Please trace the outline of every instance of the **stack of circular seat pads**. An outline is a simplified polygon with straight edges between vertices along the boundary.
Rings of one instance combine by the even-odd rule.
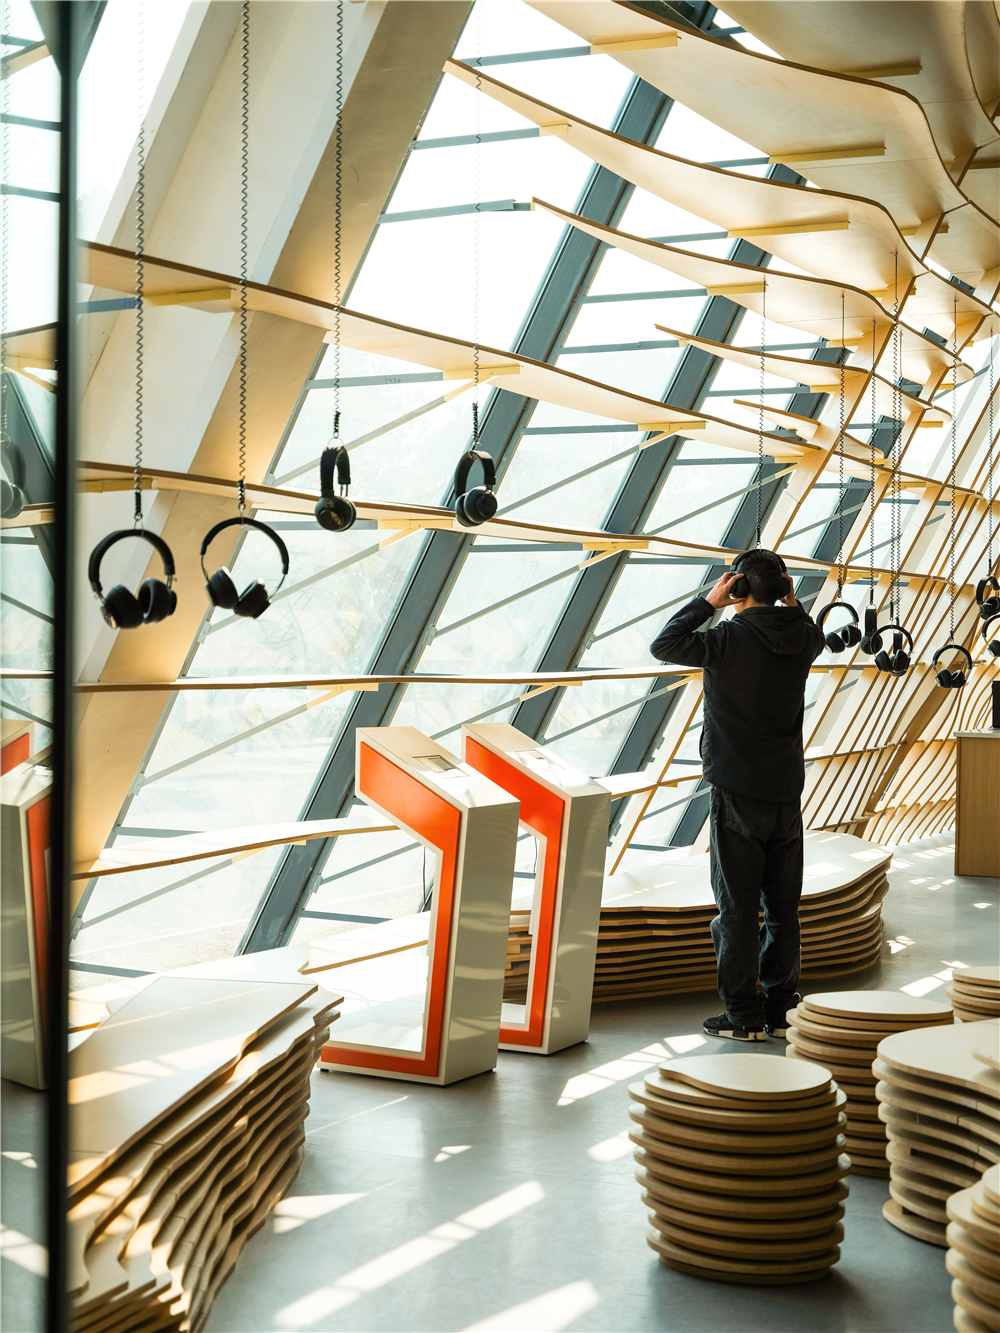
[[[880,1042],[873,1067],[880,1117],[888,1128],[891,1199],[883,1205],[883,1216],[902,1231],[933,1244],[946,1246],[947,1200],[954,1192],[977,1186],[985,1168],[1000,1162],[1000,1070],[996,1069],[1000,1019],[899,1033]]]
[[[783,1284],[819,1280],[838,1259],[847,1186],[841,1182],[851,1167],[844,1151],[845,1098],[824,1068],[771,1055],[740,1053],[687,1057],[666,1063],[629,1088],[636,1175],[651,1225],[646,1239],[665,1265],[700,1277],[740,1283]]]
[[[956,1303],[954,1322],[959,1333],[980,1333],[1000,1329],[1000,1166],[994,1165],[986,1170],[977,1184],[953,1194],[947,1199],[946,1212],[948,1217],[946,1267],[953,1278],[952,1295]]]
[[[953,971],[951,984],[947,992],[958,1018],[964,1022],[977,1022],[992,1017],[1000,1017],[1000,967],[972,967]]]
[[[875,991],[846,991],[812,994],[787,1014],[789,1026],[786,1054],[791,1058],[821,1063],[836,1079],[839,1087],[847,1094],[846,1143],[853,1170],[861,1174],[889,1176],[886,1128],[881,1121],[875,1091],[876,1078],[871,1067],[879,1041],[895,1032],[953,1023],[953,1013],[949,1006],[897,992]]]

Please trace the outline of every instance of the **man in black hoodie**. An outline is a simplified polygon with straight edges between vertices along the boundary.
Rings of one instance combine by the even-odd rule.
[[[803,724],[805,687],[810,666],[825,646],[822,632],[797,602],[789,579],[772,553],[761,551],[746,556],[737,574],[724,574],[705,597],[695,597],[670,620],[650,649],[659,661],[703,668],[704,718],[700,746],[705,780],[711,783],[710,830],[711,882],[719,913],[711,925],[718,966],[718,988],[727,1012],[704,1023],[707,1034],[741,1040],[765,1040],[767,1035],[785,1036],[786,1010],[795,1004],[800,965],[799,907],[803,870],[803,829],[799,802],[804,782]],[[704,631],[698,628],[720,608],[735,606],[736,616]],[[738,600],[728,591],[741,575],[747,578],[751,594]],[[765,925],[757,926],[762,899]]]

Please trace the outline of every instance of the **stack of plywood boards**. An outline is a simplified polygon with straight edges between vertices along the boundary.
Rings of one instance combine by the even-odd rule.
[[[668,855],[605,878],[594,987],[594,1001],[633,1000],[675,992],[715,988],[716,963],[709,925],[717,913],[711,888],[708,857]],[[886,873],[892,852],[849,835],[818,831],[806,834],[804,883],[800,914],[803,976],[817,979],[852,974],[871,966],[879,957],[882,940],[881,902],[888,888]],[[523,933],[512,936],[521,946],[515,965],[526,969]]]
[[[203,1326],[217,1291],[232,1270],[242,1248],[292,1182],[300,1166],[312,1071],[340,999],[305,980],[291,982],[160,976],[130,998],[76,1046],[70,1054],[69,1280],[73,1333],[124,1333],[128,1330],[197,1330]]]
[[[821,1066],[790,1062],[776,1056],[735,1053],[684,1058],[666,1063],[629,1088],[637,1173],[651,1225],[646,1239],[665,1265],[701,1277],[744,1283],[775,1284],[811,1281],[823,1277],[838,1259],[847,1186],[841,1183],[851,1164],[843,1154],[844,1096]]]
[[[956,1015],[962,1022],[977,1022],[989,1017],[1000,1017],[1000,967],[972,967],[953,971],[951,985],[946,993],[954,1006]]]
[[[505,1002],[526,1004],[527,1000],[527,990],[530,968],[532,941],[530,930],[531,912],[529,908],[516,908],[511,911],[503,997]]]
[[[883,1205],[883,1216],[896,1227],[926,1242],[946,1246],[947,1200],[955,1191],[976,1186],[985,1167],[1000,1162],[1000,1071],[996,1067],[1000,1037],[1000,1019],[897,1033],[879,1043],[873,1067],[880,1117],[888,1127],[891,1199]]]
[[[847,1117],[846,1142],[853,1170],[862,1174],[889,1176],[886,1130],[879,1116],[872,1062],[878,1042],[892,1033],[953,1023],[952,1010],[946,1005],[896,992],[872,991],[847,991],[812,994],[789,1012],[787,1056],[824,1065],[849,1097],[845,1109]]]
[[[1000,1167],[994,1165],[986,1170],[976,1185],[950,1195],[946,1204],[948,1221],[946,1267],[953,1278],[952,1294],[956,1304],[954,1323],[959,1333],[982,1333],[1000,1328]]]

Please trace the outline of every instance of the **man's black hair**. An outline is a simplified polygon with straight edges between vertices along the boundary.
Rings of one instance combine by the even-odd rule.
[[[751,594],[755,601],[770,605],[782,599],[790,590],[789,579],[782,571],[774,558],[755,552],[747,556],[740,566],[739,573],[745,575],[750,585]]]

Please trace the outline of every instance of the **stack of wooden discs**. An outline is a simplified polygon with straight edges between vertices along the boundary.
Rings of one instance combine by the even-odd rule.
[[[986,1170],[976,1185],[952,1194],[945,1203],[948,1220],[946,1267],[953,1278],[952,1295],[956,1303],[954,1322],[959,1333],[982,1333],[1000,1328],[1000,1186],[1000,1166],[994,1165]]]
[[[709,923],[718,914],[711,888],[707,855],[681,858],[661,857],[606,877],[601,911],[593,997],[595,1001],[634,1000],[658,995],[715,988],[717,973]],[[848,835],[806,834],[804,883],[799,913],[802,945],[802,976],[817,979],[851,974],[869,968],[879,957],[882,940],[881,902],[888,888],[886,874],[891,852]],[[512,961],[511,975],[527,969],[526,919],[512,915],[512,941],[516,939],[521,962]]]
[[[846,1186],[840,1183],[850,1166],[843,1153],[844,1097],[822,1067],[771,1056],[738,1052],[672,1060],[630,1087],[637,1176],[652,1227],[646,1240],[668,1266],[693,1275],[726,1281],[766,1284],[807,1282],[823,1277],[839,1257]]]
[[[977,1022],[992,1017],[1000,1017],[1000,967],[973,967],[953,971],[951,985],[946,993],[954,1006],[956,1017],[963,1022]]]
[[[829,1070],[848,1097],[846,1139],[853,1170],[862,1174],[889,1176],[889,1166],[886,1156],[887,1139],[875,1095],[876,1079],[871,1067],[879,1041],[895,1032],[953,1023],[952,1011],[948,1006],[896,992],[868,991],[845,991],[810,995],[788,1014],[789,1023],[787,1056],[819,1063]]]
[[[532,948],[532,937],[529,932],[531,909],[517,909],[511,911],[504,983],[503,1000],[509,1003],[526,1003]]]
[[[997,1061],[1000,1020],[898,1033],[880,1042],[873,1067],[880,1117],[888,1128],[891,1199],[883,1205],[883,1216],[899,1229],[933,1244],[946,1246],[946,1199],[957,1190],[976,1186],[985,1167],[1000,1161],[1000,1072],[990,1061]]]

